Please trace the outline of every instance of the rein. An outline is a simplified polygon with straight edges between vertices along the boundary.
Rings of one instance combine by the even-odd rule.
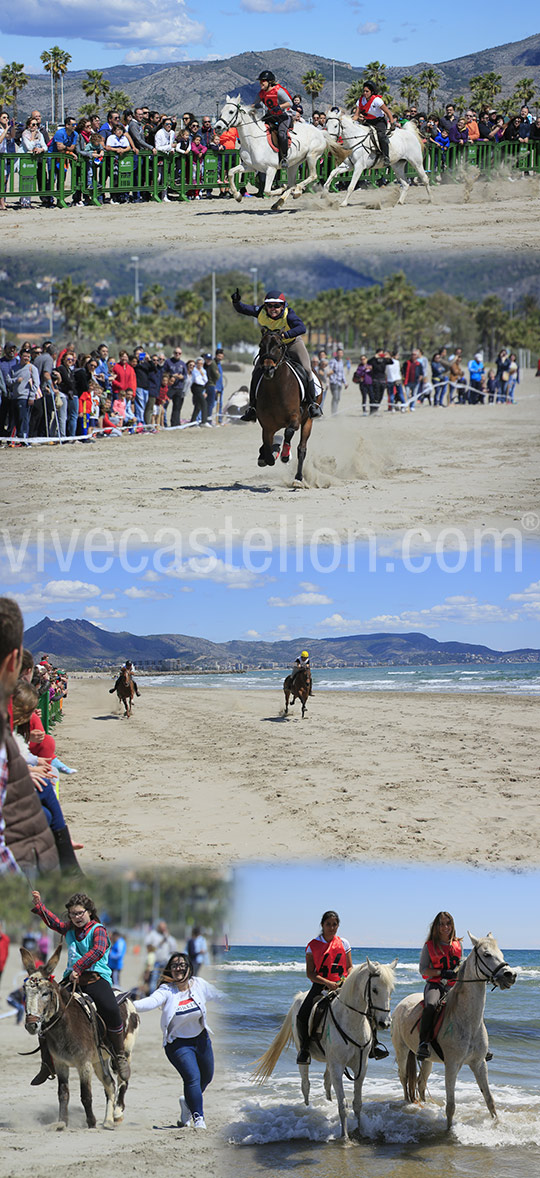
[[[350,150],[353,150],[357,145],[365,146],[367,139],[371,139],[373,144],[373,137],[369,127],[365,125],[365,135],[361,137],[352,138],[354,137],[344,135],[343,126],[341,117],[334,116],[334,120],[328,120],[331,122],[335,120],[338,124],[338,125],[343,147],[347,144],[351,144]]]
[[[61,1005],[59,993],[55,993],[56,1003],[56,1009],[51,1020],[46,1023],[41,1022],[42,1032],[38,1031],[38,1035],[41,1033],[46,1034],[58,1024],[65,1015],[68,1008],[74,998],[77,982],[72,982],[71,994],[63,1009]],[[40,1045],[32,1051],[28,1052],[18,1052],[17,1054],[23,1056],[27,1056],[35,1054],[40,1050]]]
[[[374,1012],[377,1011],[390,1015],[390,1008],[382,1008],[373,1003],[371,995],[372,974],[370,972],[364,991],[364,999],[366,1003],[366,1009],[362,1010],[354,1007],[345,1002],[338,991],[337,998],[347,1009],[359,1014],[367,1019],[372,1029],[375,1023]],[[356,1076],[351,1076],[346,1068],[345,1073],[350,1080],[357,1080],[361,1074],[363,1062],[363,1053],[371,1044],[373,1033],[365,1044],[360,1044],[344,1031],[337,1021],[333,1011],[333,1003],[329,1004],[329,1010],[333,1023],[346,1044],[351,1043],[360,1050],[359,1070]]]

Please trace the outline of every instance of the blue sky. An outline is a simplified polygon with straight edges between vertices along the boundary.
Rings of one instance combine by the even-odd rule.
[[[386,0],[383,16],[374,15],[372,5],[354,0],[337,0],[331,7],[320,0],[216,0],[200,8],[180,0],[132,0],[128,6],[121,0],[110,0],[98,13],[90,0],[53,0],[40,4],[38,0],[19,0],[18,4],[5,5],[0,21],[2,36],[1,52],[4,61],[18,60],[31,72],[41,71],[40,52],[57,44],[72,54],[72,69],[101,68],[118,64],[226,57],[245,51],[286,47],[323,55],[358,67],[376,58],[390,65],[408,65],[423,61],[438,62],[533,35],[538,29],[530,6],[523,5],[514,10],[500,0],[494,0],[487,10],[458,0],[452,7],[450,20],[447,10],[422,0],[405,9],[397,0]]]
[[[382,540],[370,572],[368,552],[360,547],[339,551],[315,548],[279,550],[272,553],[236,548],[198,557],[184,553],[171,564],[171,555],[153,547],[121,551],[115,542],[109,552],[58,547],[56,554],[27,551],[20,539],[10,548],[8,541],[0,560],[0,589],[18,598],[28,627],[47,615],[55,619],[82,617],[106,629],[144,634],[173,632],[199,636],[218,641],[242,638],[273,640],[301,636],[319,637],[366,632],[423,632],[439,640],[481,643],[502,651],[525,646],[540,647],[540,547],[524,545],[521,557],[513,546],[503,549],[500,571],[486,547],[478,572],[474,570],[475,553],[431,552],[405,557],[398,541]],[[447,570],[463,563],[459,572]]]
[[[341,917],[341,931],[353,946],[418,946],[423,943],[429,923],[439,910],[451,910],[458,935],[465,936],[465,946],[469,946],[467,929],[478,938],[492,932],[502,949],[538,947],[538,927],[531,918],[540,906],[540,873],[489,872],[456,868],[369,866],[350,864],[331,865],[318,863],[313,865],[249,866],[235,870],[235,898],[230,937],[231,944],[304,945],[320,931],[319,922],[323,911],[334,907]]]

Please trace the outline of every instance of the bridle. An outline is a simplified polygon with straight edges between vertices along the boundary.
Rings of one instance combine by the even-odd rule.
[[[495,969],[491,970],[485,961],[481,957],[477,946],[473,946],[474,964],[474,968],[480,973],[479,977],[468,979],[460,979],[465,982],[480,982],[493,983],[493,989],[496,989],[498,984],[497,976],[502,970],[507,969],[511,970],[510,965],[503,959]]]
[[[385,1008],[378,1006],[373,1002],[371,988],[373,976],[380,976],[380,974],[372,975],[370,971],[364,990],[363,998],[365,1003],[365,1009],[356,1008],[345,1002],[338,989],[336,996],[336,1001],[340,1001],[345,1007],[365,1017],[369,1022],[371,1031],[367,1040],[362,1044],[353,1039],[338,1023],[333,1010],[333,1003],[328,1004],[330,1016],[337,1030],[346,1044],[352,1044],[360,1050],[359,1070],[356,1076],[350,1076],[347,1068],[344,1072],[351,1081],[359,1078],[363,1065],[363,1054],[366,1049],[371,1047],[375,1025],[375,1011],[390,1015],[390,1008]]]
[[[74,997],[77,983],[72,981],[71,988],[71,993],[69,998],[63,1007],[60,1001],[60,986],[52,990],[55,1008],[50,1018],[46,1022],[43,1017],[40,1019],[34,1016],[27,1016],[25,1021],[28,1023],[37,1024],[38,1035],[47,1033],[57,1025],[65,1015],[68,1008]],[[31,1052],[19,1052],[18,1055],[31,1055],[40,1050],[39,1045],[38,1048]],[[55,981],[51,977],[50,981]]]
[[[343,123],[341,114],[336,114],[327,119],[327,131],[333,138],[333,133],[328,130],[328,123],[335,121],[338,125],[339,131],[336,138],[341,138],[341,142],[343,146],[350,145],[347,149],[352,151],[356,146],[360,145],[365,146],[367,138],[373,141],[373,136],[369,126],[364,125],[365,135],[354,137],[344,135]]]
[[[278,339],[278,329],[274,332],[268,330],[263,337],[264,341],[269,334],[272,338],[272,342],[276,344],[280,351],[279,359],[275,361],[269,356],[261,357],[260,352],[259,353],[260,362],[264,370],[264,374],[267,378],[271,379],[282,365],[286,359],[287,345],[287,341]]]

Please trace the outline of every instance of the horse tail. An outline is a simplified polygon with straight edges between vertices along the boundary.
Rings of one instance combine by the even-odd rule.
[[[406,1099],[408,1103],[415,1103],[418,1098],[417,1067],[415,1054],[410,1050],[407,1057],[406,1072]]]
[[[350,151],[346,149],[327,133],[329,132],[323,131],[326,140],[327,148],[336,159],[340,163],[349,158]]]
[[[417,126],[415,122],[411,121],[406,121],[403,125],[403,129],[405,129],[412,133],[418,142],[423,156],[425,152],[426,148],[426,144],[421,135]]]
[[[293,1004],[286,1015],[281,1027],[267,1051],[256,1061],[251,1080],[259,1084],[264,1083],[272,1074],[278,1059],[293,1037],[292,1020]]]

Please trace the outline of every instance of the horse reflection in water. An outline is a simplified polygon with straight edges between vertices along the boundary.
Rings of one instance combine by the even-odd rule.
[[[303,468],[313,421],[309,414],[307,402],[303,400],[298,376],[287,355],[288,345],[279,332],[265,331],[262,336],[258,359],[262,372],[257,388],[256,407],[257,418],[262,428],[262,444],[260,448],[258,462],[259,466],[274,466],[278,454],[284,464],[290,460],[291,441],[296,431],[300,429],[300,438],[297,453],[297,466],[294,483],[301,486],[303,478]],[[274,441],[277,431],[284,429],[284,440],[281,446]],[[322,402],[322,390],[317,397],[317,404]]]

